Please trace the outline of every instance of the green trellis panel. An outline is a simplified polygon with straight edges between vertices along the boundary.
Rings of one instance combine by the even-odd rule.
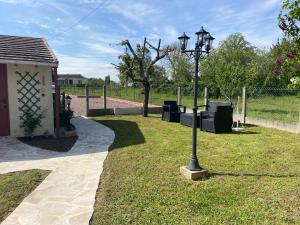
[[[41,112],[41,108],[40,104],[39,104],[41,100],[39,96],[40,90],[38,87],[40,83],[40,82],[37,78],[38,72],[34,73],[36,74],[32,74],[29,72],[25,72],[25,74],[19,73],[21,72],[16,71],[16,75],[17,74],[19,78],[17,81],[17,85],[18,101],[20,104],[19,110],[23,113],[22,114],[19,119],[23,121],[25,120],[24,116],[26,111],[29,110],[35,115],[39,115]]]

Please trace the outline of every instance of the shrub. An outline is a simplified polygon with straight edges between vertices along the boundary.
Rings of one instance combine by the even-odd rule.
[[[33,134],[36,129],[36,128],[41,126],[42,119],[44,118],[43,113],[37,114],[35,114],[30,108],[26,108],[28,109],[23,113],[23,118],[24,118],[22,122],[21,123],[20,127],[23,128],[24,128],[25,134],[27,136],[33,136]]]

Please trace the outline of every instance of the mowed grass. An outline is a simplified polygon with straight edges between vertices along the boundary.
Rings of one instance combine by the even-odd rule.
[[[255,98],[249,98],[247,102],[247,114],[249,117],[256,118],[271,120],[277,120],[286,122],[290,122],[294,123],[299,122],[300,112],[300,98],[295,96],[262,96]]]
[[[190,157],[191,147],[191,128],[174,123],[169,123],[162,121],[156,115],[145,118],[138,116],[106,116],[93,119],[115,130],[116,138],[105,162],[100,184],[96,197],[95,209],[91,223],[93,225],[112,225],[129,224],[133,225],[156,224],[185,225],[198,224],[300,224],[300,135],[259,127],[251,126],[241,133],[215,134],[203,132],[198,132],[198,155],[201,165],[210,171],[211,177],[205,181],[189,181],[183,178],[179,172],[180,166],[187,165]]]
[[[272,120],[278,121],[282,121],[290,123],[297,123],[299,119],[300,98],[295,96],[272,96],[263,95],[253,98],[247,98],[247,116],[253,118]],[[110,97],[129,100],[137,102],[143,102],[143,95],[140,94],[140,89],[136,88],[114,88],[108,85],[107,95]],[[177,98],[176,94],[171,93],[159,93],[152,90],[150,94],[150,103],[157,105],[162,105],[164,100],[176,100]],[[62,91],[66,91],[68,93],[78,95],[85,95],[85,87],[62,87]],[[193,97],[182,95],[182,104],[192,109],[193,101]],[[102,87],[90,87],[90,95],[95,96],[101,96],[103,92]],[[198,105],[204,104],[204,98],[198,98]],[[212,101],[226,101],[228,100],[222,99],[209,99]],[[242,104],[240,101],[239,109],[241,113]],[[233,103],[236,104],[236,99],[232,99]]]
[[[5,174],[0,175],[0,223],[21,203],[23,199],[33,191],[46,177],[49,173],[49,171],[37,170],[31,170],[27,171],[16,172]]]

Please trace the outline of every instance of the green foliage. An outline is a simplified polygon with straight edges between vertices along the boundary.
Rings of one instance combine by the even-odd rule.
[[[104,80],[100,78],[89,78],[87,81],[88,86],[92,87],[99,86],[97,87],[102,86],[104,85]]]
[[[295,89],[300,90],[300,77],[295,77],[291,78],[290,82],[291,80],[291,83],[287,86],[291,89]]]
[[[215,49],[212,53],[201,62],[201,85],[208,87],[210,94],[216,97],[225,96],[230,98],[241,94],[242,87],[245,86],[249,88],[258,87],[284,87],[284,82],[274,75],[274,69],[276,65],[275,61],[275,57],[271,51],[266,51],[260,50],[253,46],[248,42],[245,39],[243,35],[239,33],[231,34],[231,35],[221,43],[219,47]]]
[[[179,167],[187,164],[190,158],[191,144],[191,128],[161,121],[159,117],[153,115],[147,119],[135,116],[105,116],[96,118],[103,124],[114,130],[116,134],[116,138],[104,164],[100,185],[97,193],[91,225],[105,224],[114,225],[160,225],[164,224],[181,225],[216,224],[220,225],[236,224],[240,225],[259,224],[300,224],[299,208],[300,204],[299,178],[300,174],[299,153],[300,137],[299,135],[267,128],[252,126],[247,127],[245,132],[214,135],[207,132],[199,132],[197,145],[199,161],[212,175],[209,180],[196,182],[186,180],[179,174]]]
[[[282,8],[284,10],[279,13],[278,19],[278,24],[281,29],[284,33],[285,39],[289,44],[288,48],[287,48],[283,54],[277,56],[281,58],[278,62],[278,66],[275,72],[285,79],[290,80],[291,77],[300,77],[300,29],[299,25],[300,21],[300,2],[297,0],[284,0]],[[288,76],[291,72],[293,76]]]
[[[70,125],[70,121],[73,117],[74,113],[70,108],[69,112],[68,110],[63,110],[60,114],[60,122],[61,126],[65,126]]]
[[[22,202],[24,198],[30,194],[47,176],[51,171],[39,170],[26,170],[28,171],[23,171],[11,173],[3,174],[0,175],[0,223],[12,212],[13,212],[16,207]]]
[[[182,54],[180,49],[178,47],[174,46],[174,51],[169,54],[168,59],[168,65],[170,69],[171,76],[171,80],[175,86],[179,86],[183,88],[189,87],[192,83],[192,80],[194,68],[194,64],[187,56]]]
[[[37,127],[40,127],[41,125],[42,120],[44,117],[43,113],[37,114],[33,113],[33,111],[29,108],[27,108],[23,115],[24,119],[21,123],[20,127],[23,128],[24,128],[25,134],[26,135],[32,136]]]
[[[121,61],[118,65],[119,75],[119,79],[122,86],[128,86],[137,85],[141,87],[142,85],[135,81],[141,79],[139,63],[135,60],[133,60],[133,56],[130,55],[126,53],[121,55],[120,54],[119,58]],[[149,81],[152,85],[153,87],[157,87],[161,84],[167,80],[167,77],[165,68],[161,66],[157,65],[153,65],[153,66],[149,71]],[[151,57],[151,53],[147,47],[145,47],[145,56],[143,62],[145,68],[148,67],[152,60]],[[141,57],[143,52],[143,47],[139,44],[136,45],[136,50],[135,50],[138,57]],[[134,64],[131,72],[128,68],[132,61],[134,61]]]
[[[154,65],[151,70],[150,79],[151,87],[153,88],[157,88],[161,86],[162,84],[167,82],[168,80],[166,70],[164,67],[156,65]]]

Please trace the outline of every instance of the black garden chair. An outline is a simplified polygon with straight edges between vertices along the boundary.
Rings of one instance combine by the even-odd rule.
[[[162,117],[161,119],[169,122],[180,122],[180,114],[186,112],[186,107],[181,105],[177,105],[177,102],[172,100],[166,100],[165,102],[164,100],[164,105],[161,107],[163,108]],[[181,108],[183,108],[183,111],[181,111]]]
[[[206,106],[206,111],[204,111],[200,112],[200,123],[199,125],[201,130],[209,132],[216,133],[231,132],[232,130],[233,116],[233,108],[232,103],[213,102],[209,102]]]

